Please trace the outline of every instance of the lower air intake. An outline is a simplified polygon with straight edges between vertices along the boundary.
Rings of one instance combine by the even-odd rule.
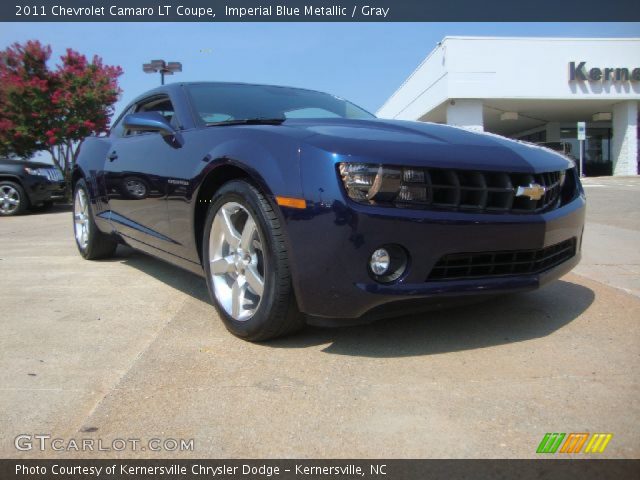
[[[576,250],[576,238],[571,239],[539,250],[522,250],[490,252],[449,254],[441,258],[434,267],[426,281],[454,280],[540,273],[559,265],[575,256]]]

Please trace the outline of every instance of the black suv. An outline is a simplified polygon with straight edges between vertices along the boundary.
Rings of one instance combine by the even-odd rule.
[[[55,198],[63,198],[65,194],[65,184],[62,174],[57,168],[50,164],[5,158],[0,158],[0,216],[7,216],[16,215],[24,212],[29,208],[47,208],[51,206]]]

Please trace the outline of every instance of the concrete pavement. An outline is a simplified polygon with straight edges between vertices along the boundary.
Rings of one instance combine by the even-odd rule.
[[[330,330],[310,328],[294,336],[263,344],[244,343],[226,332],[209,303],[203,279],[124,247],[114,260],[96,262],[82,261],[73,244],[69,211],[0,219],[0,303],[2,307],[0,345],[0,453],[4,457],[220,457],[224,458],[295,457],[422,457],[532,457],[545,432],[610,432],[615,434],[604,457],[639,458],[640,299],[629,293],[634,286],[612,271],[606,278],[593,268],[604,254],[613,260],[608,241],[633,253],[634,223],[627,218],[616,220],[595,189],[626,206],[632,195],[605,187],[587,187],[590,203],[583,275],[571,274],[541,290],[468,307],[383,321],[372,325]],[[64,439],[100,439],[110,447],[114,438],[139,439],[194,439],[193,450],[180,452],[122,451],[95,452],[15,451],[16,435],[41,433]],[[628,238],[607,227],[630,230]],[[615,264],[630,269],[622,254]]]
[[[583,259],[574,272],[621,289],[640,298],[640,177],[601,177],[599,178],[588,178],[583,181],[588,201],[588,221],[583,242]]]

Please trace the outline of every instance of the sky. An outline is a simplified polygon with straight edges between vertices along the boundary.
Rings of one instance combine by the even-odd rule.
[[[190,81],[232,81],[285,85],[321,90],[347,99],[374,113],[443,38],[456,35],[483,36],[626,37],[640,37],[640,23],[224,23],[0,23],[0,49],[13,43],[36,39],[53,47],[52,63],[56,63],[66,48],[72,48],[90,57],[97,53],[108,64],[120,65],[125,71],[119,82],[124,93],[115,108],[118,112],[132,99],[160,83],[159,74],[147,74],[142,71],[142,64],[153,59],[183,62],[183,72],[167,78],[167,82]]]

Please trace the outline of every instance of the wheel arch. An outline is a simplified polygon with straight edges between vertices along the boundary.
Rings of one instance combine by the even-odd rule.
[[[219,158],[211,162],[204,172],[204,177],[198,189],[195,201],[193,224],[194,228],[194,234],[198,256],[202,263],[202,244],[203,240],[204,226],[210,201],[216,191],[229,181],[241,179],[251,184],[262,192],[271,204],[280,219],[281,223],[285,221],[282,214],[275,201],[275,197],[265,181],[255,170],[240,162],[225,158]]]
[[[72,191],[72,196],[75,190],[75,186],[80,179],[84,180],[86,184],[87,192],[88,193],[90,202],[95,206],[99,195],[98,186],[95,177],[88,176],[82,167],[76,164],[73,169],[71,175],[71,185]],[[94,211],[94,217],[97,212]]]
[[[72,187],[74,187],[78,180],[81,179],[85,178],[85,176],[81,168],[76,164],[73,169],[72,173],[71,182]]]
[[[0,181],[10,181],[18,184],[24,189],[25,187],[21,180],[19,176],[11,174],[1,173],[0,176]]]

